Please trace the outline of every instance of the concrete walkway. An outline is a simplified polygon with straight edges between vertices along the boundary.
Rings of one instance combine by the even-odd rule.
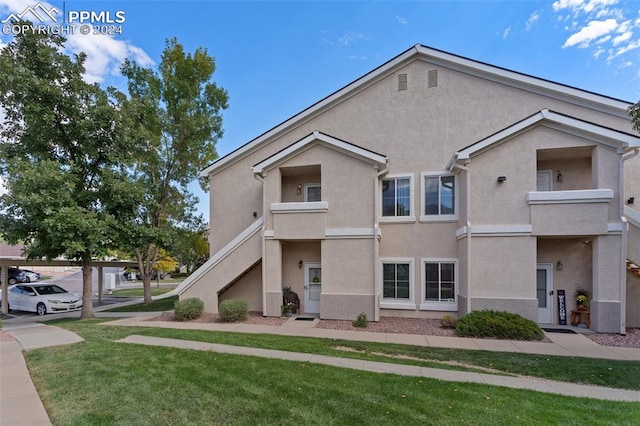
[[[313,328],[317,321],[296,321],[294,317],[281,326],[244,324],[195,323],[148,321],[159,313],[136,314],[122,319],[122,313],[104,313],[96,312],[96,316],[120,318],[103,324],[122,326],[153,327],[281,335],[406,344],[410,345],[471,350],[482,350],[622,360],[640,361],[640,349],[604,347],[599,345],[580,334],[545,333],[552,343],[527,342],[371,332],[335,330]],[[450,381],[479,383],[523,389],[575,397],[584,397],[614,401],[640,401],[640,392],[537,379],[465,372],[316,355],[301,353],[234,346],[132,335],[122,340],[123,343],[168,346],[174,347],[315,363],[374,372],[424,377]],[[16,341],[0,342],[0,425],[47,425],[51,424],[29,375],[22,352],[39,348],[77,343],[83,341],[79,336],[61,328],[17,319],[4,321],[2,329],[14,337]]]

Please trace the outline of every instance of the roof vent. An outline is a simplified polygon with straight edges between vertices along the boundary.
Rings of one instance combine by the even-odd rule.
[[[398,91],[402,91],[407,90],[408,86],[408,81],[406,72],[401,74],[398,74]]]
[[[429,70],[428,73],[428,88],[433,88],[438,86],[438,74],[437,70]]]

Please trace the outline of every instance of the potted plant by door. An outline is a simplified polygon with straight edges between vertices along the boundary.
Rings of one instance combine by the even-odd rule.
[[[576,291],[576,304],[577,310],[584,311],[588,310],[589,306],[589,291],[583,288],[577,288]]]

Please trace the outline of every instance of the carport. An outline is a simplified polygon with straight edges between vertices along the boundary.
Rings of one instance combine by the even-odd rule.
[[[2,302],[1,303],[1,314],[8,314],[8,281],[9,267],[32,266],[80,266],[78,262],[66,260],[45,260],[29,259],[19,256],[0,256]],[[104,285],[104,279],[103,268],[108,267],[118,267],[137,266],[137,263],[132,261],[92,261],[90,266],[98,268],[98,287],[99,301],[102,301],[102,297]]]

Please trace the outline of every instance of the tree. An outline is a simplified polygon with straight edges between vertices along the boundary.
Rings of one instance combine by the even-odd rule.
[[[632,120],[633,128],[635,131],[640,132],[640,100],[639,102],[635,104],[630,106],[627,111]]]
[[[187,274],[191,274],[194,269],[206,261],[209,254],[209,245],[207,239],[206,234],[204,229],[187,229],[181,228],[176,230],[176,235],[170,249],[171,254],[176,257],[180,265],[185,265]]]
[[[116,231],[119,217],[134,212],[135,194],[125,178],[121,159],[126,155],[128,144],[122,131],[120,111],[115,106],[122,101],[122,95],[113,90],[104,91],[96,84],[88,84],[83,79],[85,55],[81,54],[72,58],[62,53],[64,39],[58,36],[24,32],[18,36],[0,52],[0,103],[6,117],[0,129],[3,142],[0,146],[0,174],[5,180],[9,192],[0,197],[0,233],[10,243],[24,243],[28,258],[54,258],[61,255],[80,263],[83,274],[83,303],[82,318],[93,317],[91,271],[91,260],[115,244],[119,236]]]
[[[132,133],[137,136],[134,145],[140,147],[136,153],[132,180],[144,194],[141,198],[136,218],[125,231],[130,238],[129,246],[135,253],[143,279],[144,293],[144,303],[151,303],[151,275],[157,261],[160,248],[169,247],[174,235],[174,229],[194,222],[195,198],[188,188],[189,184],[198,178],[198,171],[216,158],[215,144],[223,134],[221,110],[227,108],[228,100],[227,92],[210,81],[215,70],[215,62],[205,49],[199,48],[192,54],[185,53],[182,45],[174,38],[167,41],[157,71],[141,67],[126,60],[121,70],[128,79],[129,98],[123,105]]]

